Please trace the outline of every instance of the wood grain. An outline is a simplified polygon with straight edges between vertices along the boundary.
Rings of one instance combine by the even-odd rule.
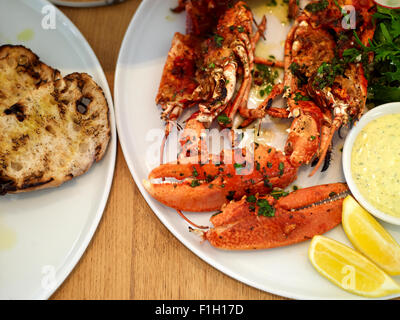
[[[158,220],[141,195],[131,176],[119,146],[114,181],[110,197],[100,225],[86,252],[76,267],[61,287],[57,290],[51,299],[279,299],[279,297],[257,290],[228,277],[202,261],[177,240]],[[120,46],[127,27],[140,2],[139,0],[127,0],[126,2],[115,6],[90,9],[60,8],[78,27],[91,45],[103,67],[112,90],[114,83],[114,71]]]

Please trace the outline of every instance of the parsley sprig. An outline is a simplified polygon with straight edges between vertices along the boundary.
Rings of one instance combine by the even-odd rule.
[[[400,9],[390,9],[378,6],[377,12],[373,15],[376,25],[376,30],[373,39],[369,41],[369,46],[365,46],[361,41],[355,31],[354,36],[361,49],[354,48],[345,50],[343,54],[350,58],[365,60],[365,58],[370,52],[374,52],[374,61],[370,64],[363,63],[369,81],[368,90],[368,97],[369,103],[378,104],[400,100]]]
[[[373,40],[370,45],[375,54],[369,89],[369,96],[372,101],[376,103],[382,103],[400,100],[400,10],[390,9],[379,6],[377,12],[374,16],[377,23],[377,28]]]

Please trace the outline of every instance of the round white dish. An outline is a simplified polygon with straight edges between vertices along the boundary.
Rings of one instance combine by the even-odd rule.
[[[343,169],[346,181],[353,195],[366,210],[378,218],[392,224],[400,225],[400,218],[392,216],[375,208],[374,206],[367,201],[359,191],[355,182],[352,176],[351,167],[351,156],[354,143],[359,134],[364,127],[373,120],[389,114],[396,114],[400,113],[400,102],[394,102],[379,106],[367,112],[354,127],[349,133],[346,139],[343,150]]]
[[[65,279],[79,260],[90,242],[100,220],[107,201],[113,178],[116,152],[116,134],[113,104],[108,84],[100,64],[86,40],[70,20],[51,4],[43,0],[0,0],[0,12],[5,13],[0,20],[0,44],[21,44],[31,49],[47,64],[60,70],[63,76],[75,71],[89,73],[103,89],[110,108],[111,141],[104,159],[92,167],[88,173],[57,188],[16,195],[7,195],[0,198],[0,299],[47,299]]]
[[[264,291],[287,297],[301,299],[357,299],[361,298],[341,290],[319,275],[308,261],[307,253],[309,241],[286,247],[267,250],[249,251],[223,251],[214,248],[206,242],[202,243],[196,235],[188,232],[188,225],[174,210],[159,203],[146,192],[141,181],[146,179],[151,169],[159,164],[158,152],[161,141],[155,137],[163,133],[164,124],[160,119],[160,110],[154,102],[165,61],[175,32],[185,32],[185,14],[174,15],[169,9],[177,4],[177,0],[145,0],[141,4],[129,26],[124,39],[117,64],[114,90],[115,94],[116,118],[120,142],[130,171],[144,198],[160,220],[186,247],[215,268],[237,280]],[[299,188],[326,183],[344,181],[341,163],[341,150],[344,141],[336,135],[334,141],[333,159],[329,170],[321,174],[317,173],[313,178],[307,178],[312,168],[302,168],[295,183]],[[261,51],[266,55],[273,54],[280,60],[283,56],[282,43],[290,27],[288,24],[283,25],[274,15],[273,11],[267,17],[267,42],[261,45]],[[281,122],[267,120],[266,126],[273,129],[270,144],[282,148],[287,134]],[[185,213],[189,219],[201,225],[208,225],[211,213]],[[340,226],[324,235],[351,246]],[[400,240],[400,230],[389,226],[388,229],[396,239]],[[249,1],[250,6],[265,4],[264,1]],[[258,9],[254,11],[258,21],[262,10]]]

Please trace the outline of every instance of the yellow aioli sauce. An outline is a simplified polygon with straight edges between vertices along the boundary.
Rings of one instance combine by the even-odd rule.
[[[400,114],[390,114],[376,119],[372,121],[363,128],[357,137],[352,150],[351,163],[352,176],[360,192],[366,200],[379,210],[395,217],[400,217]]]

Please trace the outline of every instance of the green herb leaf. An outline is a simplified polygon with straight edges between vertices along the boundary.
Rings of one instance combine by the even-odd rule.
[[[192,179],[190,186],[193,188],[200,186],[200,182],[198,180],[194,179],[193,181]]]
[[[328,7],[329,3],[327,0],[322,0],[318,2],[313,2],[306,5],[305,10],[306,10],[313,13],[324,10],[325,9]]]
[[[214,40],[216,44],[216,45],[218,48],[222,47],[222,44],[224,40],[224,37],[221,36],[217,34],[214,35]]]
[[[283,190],[273,190],[275,191],[271,192],[271,196],[275,198],[277,200],[288,195],[289,195],[289,193]]]
[[[217,117],[218,122],[222,123],[222,124],[226,125],[230,123],[231,123],[231,121],[229,117],[225,114],[222,114]]]
[[[284,171],[284,164],[285,163],[281,162],[279,164],[279,174],[280,176],[283,175]]]
[[[265,199],[259,199],[258,201],[257,199],[258,211],[258,215],[260,216],[271,217],[275,216],[275,208],[271,206],[267,200]]]

